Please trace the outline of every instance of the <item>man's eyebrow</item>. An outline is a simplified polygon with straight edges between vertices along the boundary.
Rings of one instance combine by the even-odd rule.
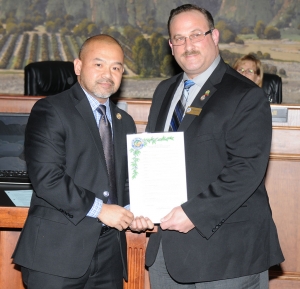
[[[94,61],[100,61],[106,63],[107,61],[101,58],[96,58],[98,57],[94,58]],[[119,65],[123,67],[123,63],[121,62],[115,61],[117,62],[113,62],[112,64]]]
[[[197,28],[189,32],[192,33],[199,32],[203,33],[201,29]],[[178,33],[173,36],[173,37],[180,36],[185,36],[182,34]]]
[[[119,62],[116,62],[112,63],[118,65],[123,66],[123,63]]]
[[[98,58],[97,57],[92,60],[99,61],[106,62],[104,59]]]

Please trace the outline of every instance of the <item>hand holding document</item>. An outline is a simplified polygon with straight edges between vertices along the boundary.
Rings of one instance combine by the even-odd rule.
[[[179,206],[187,200],[186,175],[184,143],[184,139],[183,132],[167,132],[163,133],[145,133],[141,134],[127,135],[128,164],[129,174],[130,202],[130,208],[134,216],[142,216],[147,217],[154,223],[160,223],[161,218],[167,215],[174,207]]]

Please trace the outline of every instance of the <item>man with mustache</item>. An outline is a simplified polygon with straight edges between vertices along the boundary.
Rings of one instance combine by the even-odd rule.
[[[123,288],[123,278],[127,278],[126,240],[124,230],[133,222],[133,214],[123,207],[129,204],[126,140],[126,134],[136,133],[134,121],[127,113],[120,109],[108,98],[119,89],[124,69],[124,55],[121,47],[115,39],[107,35],[97,35],[86,40],[82,46],[78,58],[74,62],[75,73],[78,77],[78,82],[68,90],[54,96],[47,97],[37,102],[32,110],[26,130],[25,153],[29,174],[34,190],[28,216],[13,256],[15,263],[21,265],[23,280],[28,289],[62,289]]]
[[[195,5],[185,4],[171,11],[168,23],[169,37],[169,45],[176,60],[184,72],[161,82],[155,90],[146,132],[180,131],[184,133],[188,201],[175,208],[161,220],[159,232],[151,234],[146,253],[146,260],[150,273],[151,289],[171,288],[200,289],[215,289],[268,288],[268,268],[283,261],[275,225],[272,216],[264,181],[270,150],[272,127],[270,106],[261,88],[226,64],[220,56],[218,47],[219,31],[214,28],[214,20],[208,11]],[[173,176],[175,181],[181,176]]]

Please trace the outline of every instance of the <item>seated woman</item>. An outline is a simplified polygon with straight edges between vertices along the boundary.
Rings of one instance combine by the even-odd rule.
[[[263,68],[260,60],[255,57],[255,56],[251,54],[247,54],[236,61],[233,67],[233,68],[246,77],[254,82],[260,87],[262,87],[263,77]]]
[[[270,103],[282,103],[282,82],[281,77],[275,74],[263,73],[263,67],[261,61],[251,54],[247,54],[236,61],[233,68],[246,77],[254,82],[263,89]]]

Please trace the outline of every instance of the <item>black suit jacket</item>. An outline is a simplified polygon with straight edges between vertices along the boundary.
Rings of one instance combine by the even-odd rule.
[[[28,216],[13,256],[15,263],[31,269],[64,277],[74,278],[82,276],[89,267],[100,233],[102,224],[97,219],[85,216],[93,205],[96,196],[107,203],[107,195],[102,193],[110,190],[108,175],[101,140],[94,116],[87,98],[78,83],[68,90],[55,96],[50,96],[38,101],[32,109],[26,130],[25,149],[29,174],[34,190]],[[126,134],[135,133],[136,129],[132,118],[125,112],[110,102],[113,128],[115,160],[118,200],[120,207],[129,204],[126,141]],[[125,233],[121,232],[119,236],[124,262],[124,277],[126,277],[126,244]]]
[[[178,130],[184,131],[188,201],[181,206],[196,227],[186,234],[175,231],[160,231],[151,235],[146,254],[146,264],[151,267],[155,259],[160,241],[162,240],[164,256],[169,273],[175,280],[185,283],[218,280],[253,274],[266,270],[272,265],[282,262],[283,258],[272,216],[264,181],[270,150],[272,128],[270,106],[262,90],[252,82],[232,69],[221,60],[218,66],[203,86],[191,106],[203,109],[199,116],[186,114]],[[180,74],[160,83],[155,92],[146,130],[150,132],[159,132],[163,131],[170,103],[183,75]],[[203,102],[200,98],[207,90],[211,91]]]

